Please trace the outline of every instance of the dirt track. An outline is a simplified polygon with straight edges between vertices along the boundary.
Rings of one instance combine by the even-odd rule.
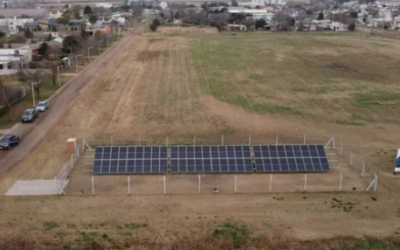
[[[30,153],[44,137],[49,130],[71,109],[78,97],[83,90],[95,82],[92,79],[94,75],[108,67],[110,63],[124,51],[132,36],[143,31],[142,26],[120,40],[118,45],[108,50],[99,58],[90,64],[78,75],[72,79],[70,83],[61,90],[58,95],[51,100],[51,108],[36,121],[31,124],[17,124],[10,133],[19,135],[21,139],[20,145],[12,150],[0,152],[0,176],[9,171],[14,167]]]

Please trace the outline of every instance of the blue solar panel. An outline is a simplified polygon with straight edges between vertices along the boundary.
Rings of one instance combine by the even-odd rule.
[[[323,145],[255,145],[253,147],[255,163],[257,172],[267,172],[271,173],[278,172],[320,172],[329,171],[330,169],[326,154]]]
[[[176,173],[248,173],[253,171],[252,161],[250,151],[250,147],[245,145],[228,146],[224,146],[175,146],[171,147],[171,172]]]
[[[167,147],[163,146],[115,146],[111,147],[95,147],[95,157],[93,165],[93,174],[153,174],[166,173],[168,161],[167,158]]]

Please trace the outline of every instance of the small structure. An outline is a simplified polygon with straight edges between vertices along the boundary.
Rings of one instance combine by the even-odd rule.
[[[76,152],[77,143],[77,139],[75,138],[69,138],[67,141],[67,151],[68,155],[74,155]]]
[[[398,149],[395,162],[394,174],[396,174],[400,172],[400,149]]]
[[[247,31],[247,27],[245,25],[239,24],[228,24],[227,26],[229,31]]]

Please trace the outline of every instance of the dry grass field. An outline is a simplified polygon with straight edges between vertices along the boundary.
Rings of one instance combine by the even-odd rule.
[[[0,180],[0,191],[5,192],[17,179],[53,179],[67,159],[65,142],[69,137],[86,138],[91,145],[106,144],[113,138],[114,144],[135,144],[139,138],[146,143],[164,143],[167,135],[173,144],[188,144],[198,137],[198,144],[219,141],[222,134],[231,139],[230,143],[245,143],[250,133],[255,141],[267,142],[277,134],[287,138],[300,138],[305,134],[321,144],[335,134],[365,160],[380,177],[378,202],[369,194],[303,194],[283,195],[285,202],[273,195],[235,196],[221,194],[220,198],[212,194],[197,196],[195,182],[180,180],[194,194],[178,196],[139,196],[69,197],[41,198],[42,203],[35,199],[5,199],[3,207],[5,216],[13,225],[20,212],[12,210],[17,206],[32,206],[32,210],[23,209],[29,218],[16,220],[34,227],[45,221],[43,210],[52,214],[45,220],[54,221],[67,231],[88,230],[86,224],[97,225],[101,213],[107,225],[106,234],[120,223],[137,222],[141,216],[150,222],[150,231],[145,230],[147,234],[159,234],[161,238],[184,231],[178,228],[200,229],[204,232],[227,219],[232,219],[249,225],[260,232],[279,229],[301,238],[314,238],[341,235],[362,235],[390,236],[398,234],[398,178],[391,176],[395,151],[400,140],[399,129],[400,93],[398,65],[400,61],[400,46],[396,40],[360,34],[303,33],[299,34],[254,33],[220,34],[209,28],[175,28],[161,27],[156,33],[133,36],[128,45],[118,48],[119,60],[109,61],[107,69],[93,76],[95,83],[82,93],[74,107],[47,135],[44,141],[20,164]],[[349,212],[331,208],[332,199],[339,197],[356,207]],[[113,186],[105,186],[105,191],[125,192],[125,179],[121,179],[121,190]],[[75,194],[82,190],[71,187],[71,193]],[[154,192],[147,190],[151,194],[160,192],[155,183]],[[118,215],[131,213],[126,220]],[[138,185],[146,180],[136,177]],[[85,192],[90,192],[89,181]],[[7,230],[6,222],[0,229]],[[257,216],[266,217],[261,222]],[[142,234],[135,232],[135,238]],[[69,223],[76,225],[70,229]],[[20,225],[12,228],[20,229]]]

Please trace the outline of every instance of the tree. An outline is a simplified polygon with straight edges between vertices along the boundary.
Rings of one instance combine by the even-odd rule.
[[[72,14],[74,18],[79,19],[81,18],[80,13],[80,12],[82,8],[80,5],[74,5],[71,10]]]
[[[350,11],[349,17],[354,19],[358,18],[358,13],[356,11],[352,11],[351,13]]]
[[[28,29],[26,29],[24,34],[25,38],[29,39],[27,38],[33,38],[34,36],[34,34]]]
[[[157,28],[160,24],[159,20],[156,18],[156,20],[155,18],[150,26],[150,29],[154,32],[155,32]]]
[[[179,13],[178,11],[177,11],[174,16],[174,19],[179,19],[180,18]]]
[[[259,28],[263,29],[266,24],[267,24],[265,20],[263,19],[258,19],[260,20],[256,20],[255,23],[255,29],[259,29]]]
[[[38,50],[38,53],[43,56],[46,56],[48,51],[48,44],[45,42],[43,42],[40,46]]]
[[[123,11],[128,12],[130,8],[130,6],[128,5],[124,5],[120,7]]]
[[[356,27],[354,22],[353,22],[349,24],[347,28],[349,32],[350,31],[355,31],[355,27]]]
[[[92,10],[90,6],[85,6],[84,11],[83,9],[83,13],[86,15],[90,15],[93,14],[92,11]]]
[[[5,33],[2,31],[0,31],[0,38],[5,36]]]
[[[236,0],[232,0],[231,2],[231,6],[234,7],[238,7],[239,6],[237,1]]]
[[[65,37],[62,43],[63,48],[64,52],[69,53],[71,53],[71,49],[75,49],[81,46],[78,40],[75,36],[70,35],[70,36]]]
[[[54,39],[53,38],[51,34],[50,32],[46,40],[46,41],[50,41]]]
[[[61,17],[57,19],[57,23],[59,23],[65,25],[69,23],[70,19],[70,15],[69,14],[65,14],[65,12]]]
[[[89,21],[92,25],[96,23],[98,20],[98,19],[97,15],[90,15],[89,17]]]
[[[321,12],[320,12],[317,18],[317,20],[324,20],[324,14]]]
[[[89,33],[87,32],[86,31],[86,26],[83,22],[81,25],[80,31],[81,29],[80,36],[82,39],[87,39],[85,38],[89,37]]]

